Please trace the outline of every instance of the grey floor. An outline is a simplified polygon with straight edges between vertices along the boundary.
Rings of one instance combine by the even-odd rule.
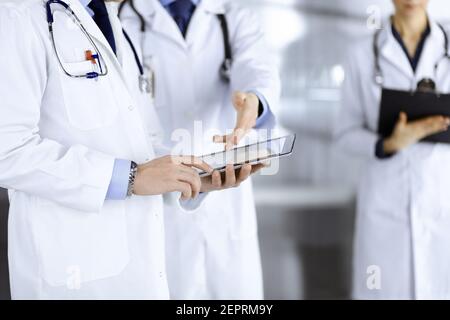
[[[7,195],[4,190],[0,189],[0,300],[5,300],[10,298],[9,287],[8,265],[7,260],[7,226],[8,206]]]
[[[347,208],[332,209],[309,209],[285,210],[281,211],[268,208],[258,208],[259,230],[264,277],[265,295],[266,299],[285,300],[298,300],[302,299],[311,300],[343,300],[351,298],[351,270],[354,211],[352,205]]]

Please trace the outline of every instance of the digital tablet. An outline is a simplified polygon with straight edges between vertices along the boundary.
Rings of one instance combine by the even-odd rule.
[[[296,139],[296,134],[259,142],[230,150],[221,152],[212,153],[199,158],[209,165],[215,170],[220,172],[224,172],[227,165],[232,164],[236,170],[242,167],[246,164],[250,164],[253,165],[266,162],[266,161],[291,155],[293,151]],[[212,174],[203,171],[199,173],[202,178]]]

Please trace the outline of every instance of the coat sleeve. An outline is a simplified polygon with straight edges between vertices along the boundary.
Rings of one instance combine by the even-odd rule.
[[[45,90],[52,90],[48,87],[47,55],[42,41],[34,24],[29,10],[19,6],[14,7],[0,4],[0,74],[2,82],[0,89],[0,187],[20,191],[49,200],[65,207],[88,212],[99,212],[103,205],[112,174],[114,158],[81,145],[62,145],[56,141],[40,136],[40,110],[46,106],[42,104]]]
[[[256,15],[250,12],[250,10],[238,7],[233,4],[226,15],[230,31],[230,41],[232,45],[233,63],[231,73],[231,84],[232,90],[238,90],[246,92],[257,92],[263,96],[267,102],[271,112],[276,116],[279,110],[279,104],[281,88],[280,79],[277,65],[274,57],[271,53],[265,42],[263,29]]]
[[[342,91],[340,111],[336,123],[334,133],[335,142],[339,149],[343,150],[358,156],[373,158],[375,157],[376,144],[379,138],[378,135],[367,127],[367,115],[366,117],[362,88],[362,82],[360,69],[363,67],[358,61],[354,55],[349,60],[345,69],[345,79]]]

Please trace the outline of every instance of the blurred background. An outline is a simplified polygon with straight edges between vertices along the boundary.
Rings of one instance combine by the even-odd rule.
[[[297,133],[298,139],[295,156],[283,161],[280,174],[273,177],[256,177],[255,183],[266,297],[268,299],[350,299],[352,245],[356,183],[362,160],[348,157],[333,148],[331,136],[332,130],[340,104],[340,87],[345,77],[344,63],[348,44],[362,37],[368,37],[374,32],[367,25],[368,17],[376,15],[387,17],[392,11],[392,0],[234,0],[255,9],[260,15],[270,48],[276,57],[280,67],[283,86],[281,124],[287,130]],[[7,269],[7,220],[8,204],[5,190],[0,192],[0,299],[9,299],[9,285]],[[450,4],[448,0],[430,0],[430,15],[444,23],[450,22]]]

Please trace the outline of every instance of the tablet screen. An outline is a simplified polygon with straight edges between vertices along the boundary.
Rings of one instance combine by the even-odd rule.
[[[227,165],[231,164],[237,167],[247,164],[257,164],[272,159],[288,155],[292,153],[296,137],[295,135],[292,135],[268,140],[222,152],[218,152],[200,157],[204,161],[216,170],[224,170]],[[206,174],[203,171],[201,175]]]

